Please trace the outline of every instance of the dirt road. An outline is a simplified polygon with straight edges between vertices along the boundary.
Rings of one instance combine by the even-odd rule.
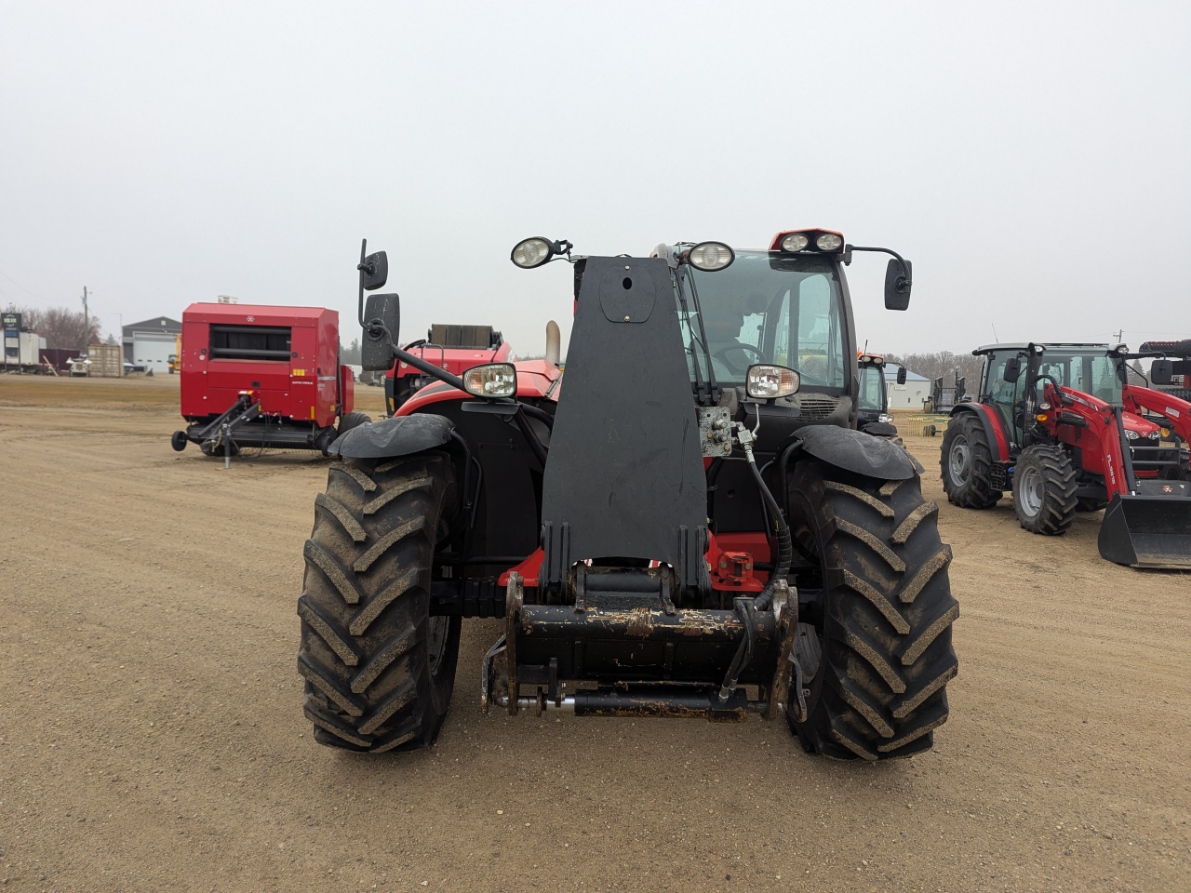
[[[313,454],[279,452],[237,461],[229,472],[194,449],[173,453],[167,438],[179,425],[175,377],[107,382],[0,377],[0,867],[1,889],[81,891],[352,891],[711,890],[1191,891],[1191,576],[1122,569],[1097,557],[1098,515],[1080,517],[1065,539],[1036,538],[1019,529],[1007,500],[991,512],[963,512],[946,505],[937,476],[938,437],[907,439],[928,470],[923,488],[941,504],[940,529],[956,553],[950,576],[963,613],[954,630],[961,674],[949,687],[952,713],[930,754],[886,765],[842,764],[805,756],[783,724],[481,716],[478,705],[480,656],[499,633],[493,622],[466,621],[453,707],[436,748],[410,756],[359,757],[316,746],[301,711],[301,681],[295,669],[303,547],[327,463]],[[379,389],[360,388],[361,409],[380,415]]]

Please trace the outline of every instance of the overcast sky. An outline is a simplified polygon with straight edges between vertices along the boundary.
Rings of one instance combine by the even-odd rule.
[[[521,353],[540,353],[550,317],[569,333],[571,282],[567,264],[520,272],[507,259],[514,243],[531,234],[570,239],[580,254],[646,253],[659,242],[723,240],[737,248],[762,248],[778,229],[815,225],[840,230],[851,243],[891,247],[914,261],[914,296],[906,314],[882,309],[883,256],[859,254],[849,270],[859,338],[880,351],[965,350],[996,340],[1108,340],[1121,328],[1128,343],[1191,334],[1191,2],[961,3],[355,3],[0,0],[0,303],[79,308],[84,285],[106,331],[228,293],[247,303],[322,305],[340,310],[345,342],[355,337],[356,269],[361,237],[390,254],[390,288],[402,295],[402,341],[420,337],[431,322],[495,324]]]

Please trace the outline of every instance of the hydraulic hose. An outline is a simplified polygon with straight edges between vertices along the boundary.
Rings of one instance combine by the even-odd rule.
[[[778,552],[777,561],[768,583],[754,601],[754,607],[758,609],[766,609],[772,600],[776,581],[785,577],[789,572],[793,556],[792,536],[785,516],[765,482],[760,470],[756,464],[750,442],[744,445],[747,460],[774,527],[773,534],[777,540]]]
[[[737,686],[737,681],[741,673],[751,661],[754,648],[756,606],[754,600],[744,597],[736,597],[735,602],[736,613],[743,627],[743,637],[719,691],[718,698],[721,704],[726,703]]]

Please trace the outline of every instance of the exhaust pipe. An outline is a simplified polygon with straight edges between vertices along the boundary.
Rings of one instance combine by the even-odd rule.
[[[550,364],[558,368],[560,361],[561,339],[559,327],[555,321],[549,320],[546,326],[546,340],[545,361]]]

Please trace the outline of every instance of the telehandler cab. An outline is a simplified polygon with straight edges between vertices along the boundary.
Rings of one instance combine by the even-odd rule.
[[[936,530],[937,505],[921,497],[918,465],[891,441],[857,431],[857,350],[844,267],[857,251],[887,251],[886,307],[905,310],[910,294],[910,264],[886,249],[852,247],[833,231],[779,232],[766,250],[736,252],[721,242],[661,244],[648,256],[576,257],[569,242],[534,238],[517,244],[511,260],[526,270],[564,259],[573,266],[575,314],[564,383],[554,343],[545,360],[477,365],[458,377],[394,345],[400,328],[397,294],[362,296],[386,283],[387,257],[360,251],[360,297],[364,368],[385,370],[397,359],[439,380],[414,394],[393,417],[361,426],[336,439],[326,492],[316,496],[314,532],[306,543],[299,671],[306,681],[305,710],[320,743],[358,751],[408,750],[433,744],[450,702],[463,617],[503,617],[504,632],[482,659],[480,707],[587,716],[699,717],[714,721],[785,717],[807,752],[871,761],[925,751],[948,716],[945,686],[958,670],[950,632],[959,609],[947,582],[951,552]]]

